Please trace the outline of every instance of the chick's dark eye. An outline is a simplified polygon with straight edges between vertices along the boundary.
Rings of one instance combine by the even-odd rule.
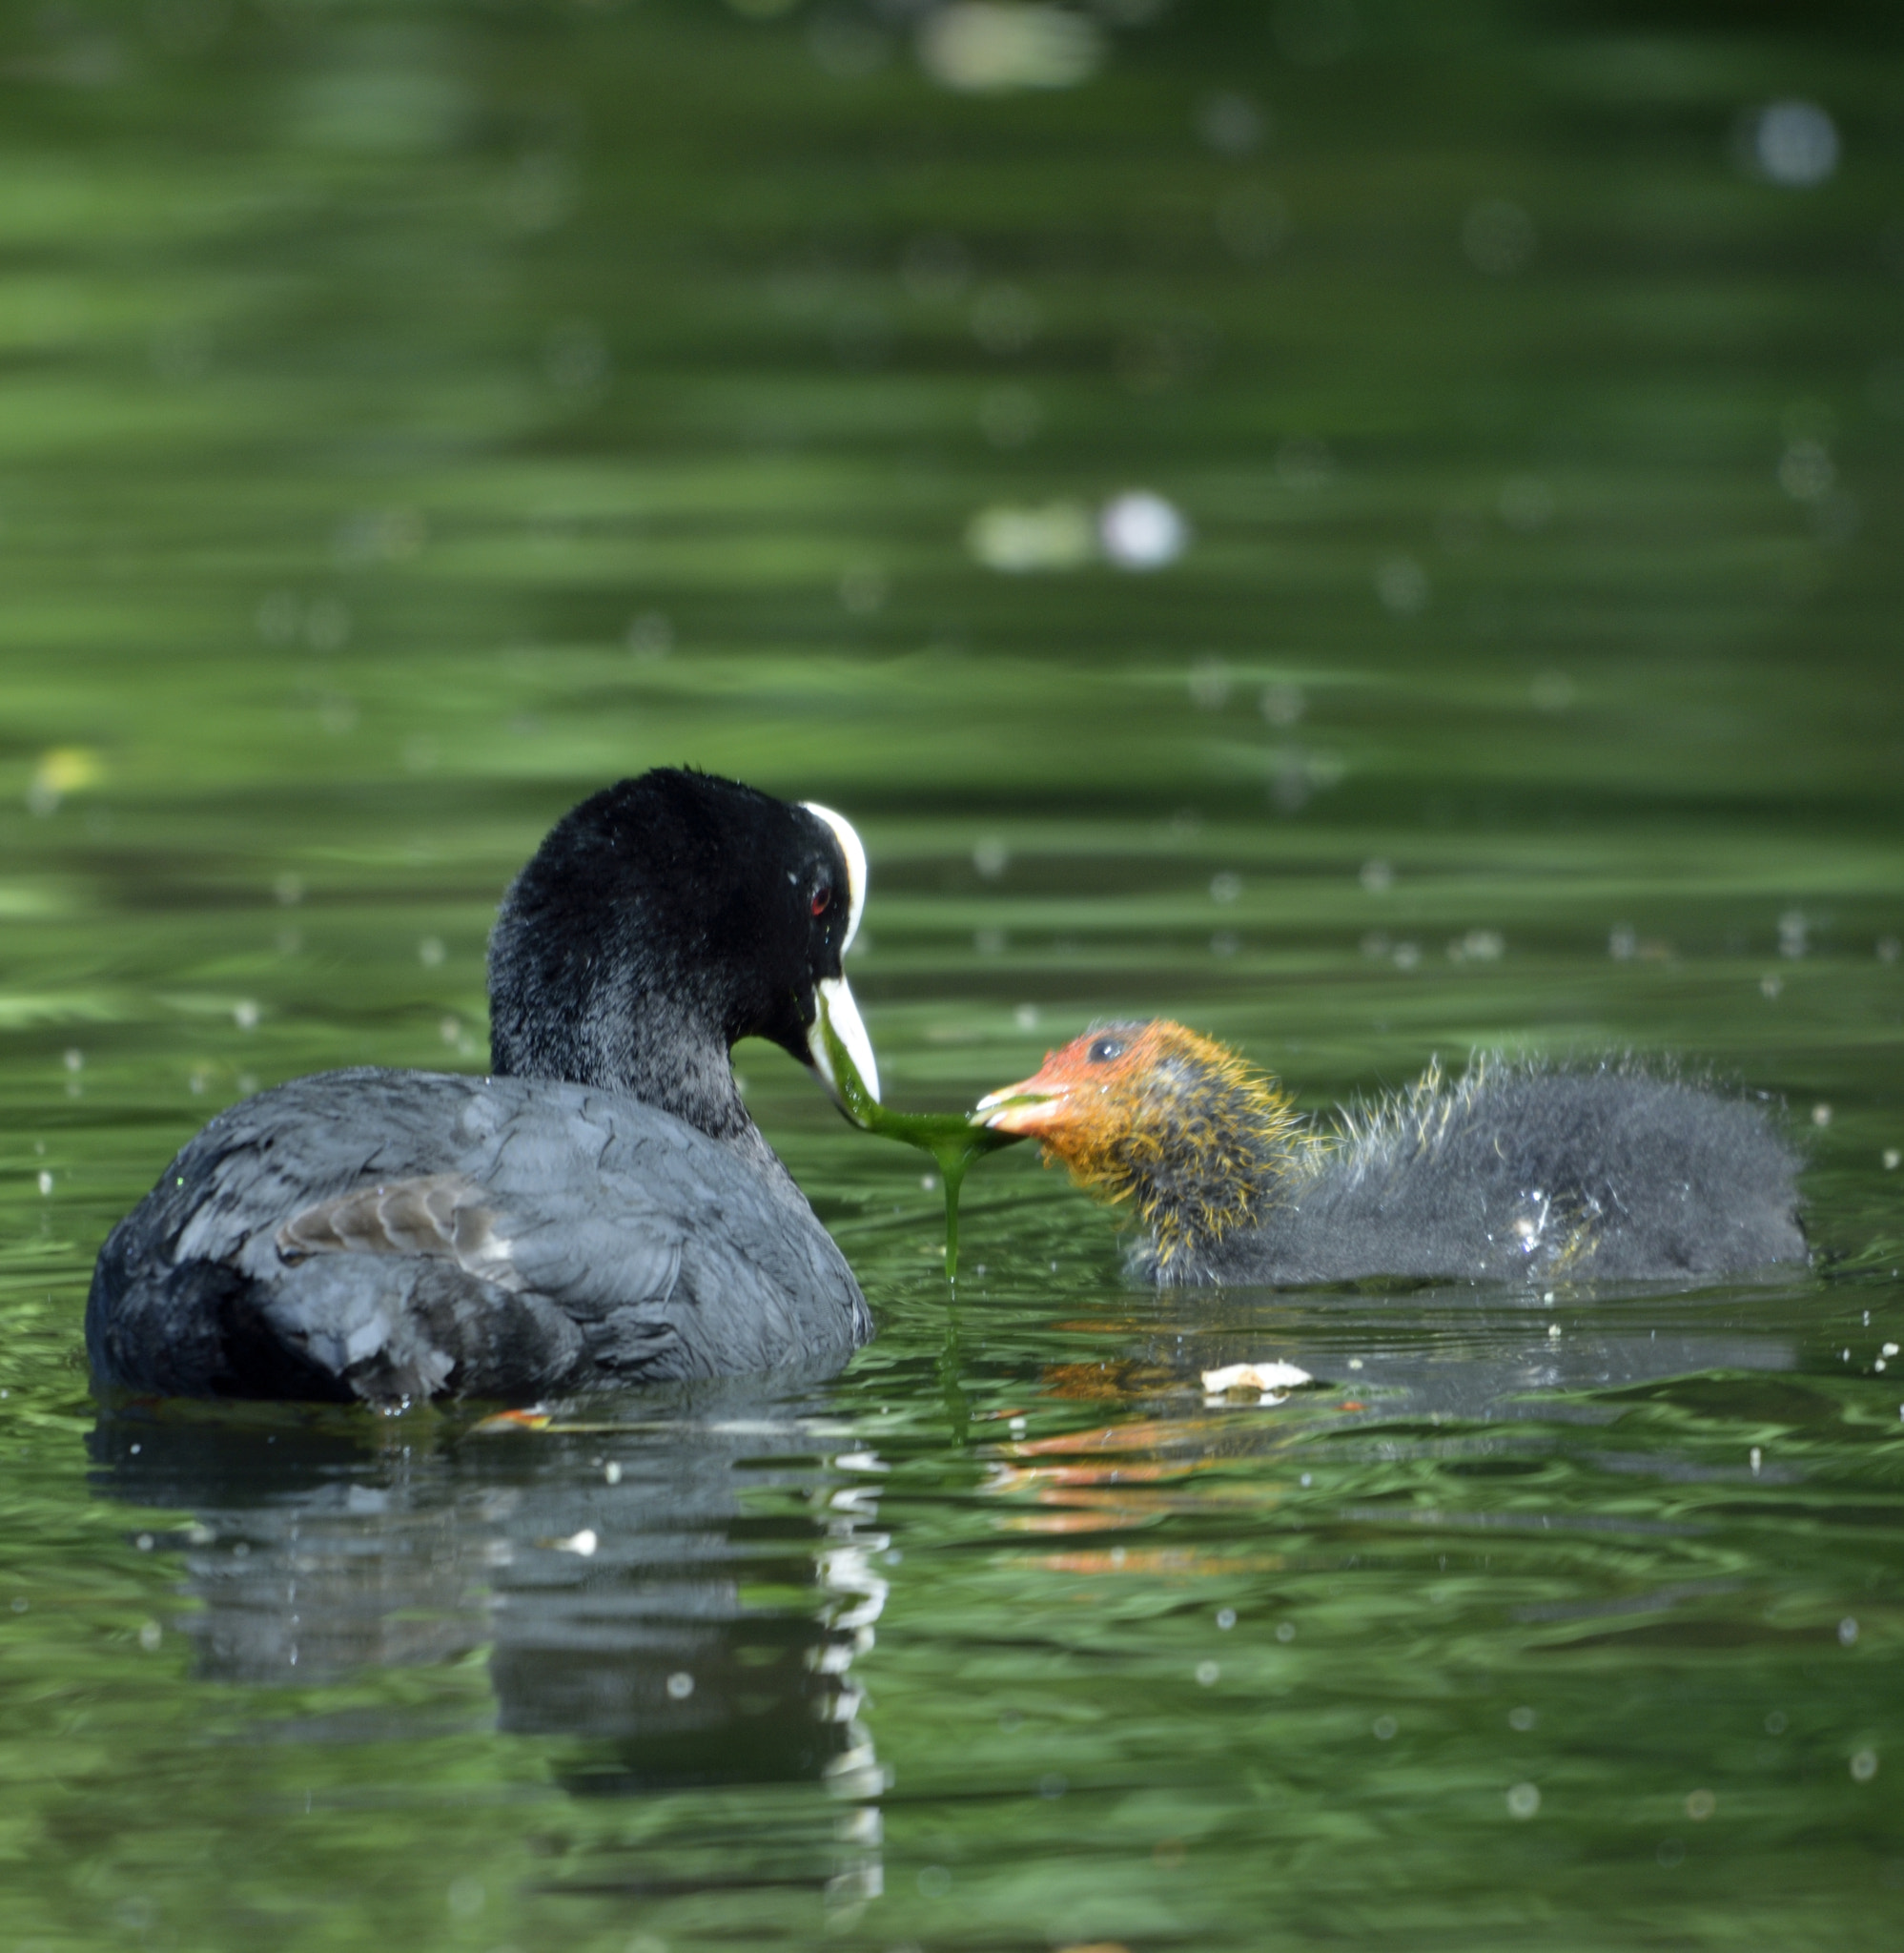
[[[1108,1038],[1096,1039],[1089,1048],[1088,1057],[1092,1062],[1107,1062],[1123,1055],[1126,1047],[1121,1040]]]
[[[832,893],[830,886],[822,884],[811,893],[809,905],[811,915],[816,918],[826,914],[831,904]]]

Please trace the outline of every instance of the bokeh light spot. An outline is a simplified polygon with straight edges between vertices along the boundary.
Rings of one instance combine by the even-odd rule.
[[[1180,512],[1167,499],[1148,490],[1133,490],[1116,497],[1099,513],[1098,530],[1105,555],[1120,568],[1137,571],[1156,570],[1177,561],[1190,545],[1190,527]]]
[[[1837,129],[1830,113],[1816,103],[1801,99],[1786,99],[1770,103],[1748,114],[1745,153],[1749,169],[1768,181],[1790,188],[1813,188],[1827,181],[1835,174],[1842,152]]]
[[[1102,32],[1092,19],[1054,6],[996,4],[996,0],[956,0],[924,16],[917,32],[917,58],[928,76],[942,87],[961,93],[1004,93],[1021,90],[1070,88],[1088,80],[1102,62],[1104,49]]]

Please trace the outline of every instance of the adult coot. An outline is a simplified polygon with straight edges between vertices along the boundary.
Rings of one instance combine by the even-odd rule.
[[[304,1077],[231,1107],[190,1142],[100,1251],[87,1310],[87,1342],[96,1385],[175,1394],[401,1402],[430,1396],[518,1397],[589,1383],[691,1378],[776,1367],[835,1368],[871,1331],[851,1270],[746,1110],[730,1069],[729,1047],[745,1035],[768,1038],[833,1081],[822,1029],[828,1020],[876,1095],[873,1058],[841,967],[865,898],[865,851],[842,816],[699,773],[659,770],[599,792],[560,820],[507,893],[490,943],[491,1078],[364,1068]]]
[[[1326,1283],[1382,1276],[1479,1280],[1655,1279],[1710,1275],[1809,1259],[1797,1215],[1796,1159],[1763,1106],[1629,1068],[1552,1069],[1483,1060],[1455,1081],[1433,1068],[1409,1089],[1320,1125],[1298,1114],[1278,1083],[1225,1048],[1168,1020],[1105,1026],[1051,1054],[1036,1076],[982,1099],[976,1116],[996,1129],[1036,1137],[1099,1200],[1127,1204],[1141,1228],[1133,1264],[1160,1285]]]

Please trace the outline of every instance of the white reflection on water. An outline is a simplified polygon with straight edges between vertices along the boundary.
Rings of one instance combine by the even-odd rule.
[[[1396,616],[1413,616],[1424,608],[1429,599],[1429,585],[1425,570],[1415,558],[1405,555],[1395,555],[1384,560],[1377,568],[1375,579],[1377,593],[1383,606]]]
[[[1101,63],[1104,51],[1102,32],[1091,18],[1049,5],[1001,5],[990,0],[959,0],[926,15],[917,31],[917,52],[921,67],[938,85],[960,93],[993,93],[1074,87],[1090,78]]]
[[[1783,99],[1750,112],[1744,126],[1744,160],[1752,172],[1767,180],[1790,188],[1812,188],[1825,183],[1835,174],[1842,151],[1836,125],[1828,112],[1816,103],[1801,99]]]
[[[1090,514],[1076,502],[1059,501],[1038,507],[989,506],[978,511],[968,525],[966,543],[970,554],[984,566],[1009,575],[1076,568],[1090,562],[1096,553]]]
[[[1531,216],[1518,204],[1504,198],[1488,198],[1475,202],[1466,213],[1461,231],[1464,251],[1475,268],[1491,277],[1508,277],[1522,270],[1533,259],[1539,237]]]
[[[1208,148],[1230,158],[1247,155],[1260,145],[1268,128],[1268,118],[1254,100],[1237,92],[1226,90],[1211,93],[1199,103],[1195,116],[1197,133]]]
[[[1190,526],[1178,509],[1165,498],[1149,490],[1132,490],[1119,495],[1107,504],[1099,515],[1098,532],[1106,557],[1117,567],[1145,572],[1163,567],[1181,558],[1190,541]]]

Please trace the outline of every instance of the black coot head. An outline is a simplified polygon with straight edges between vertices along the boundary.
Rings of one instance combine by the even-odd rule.
[[[850,824],[824,809],[789,804],[735,782],[686,771],[659,770],[615,785],[573,809],[552,830],[506,895],[491,943],[492,1066],[500,1073],[556,1077],[625,1089],[676,1110],[682,1094],[726,1089],[726,1050],[742,1036],[764,1036],[830,1076],[815,1027],[821,1001],[850,1050],[867,1045],[841,967],[865,897],[865,854]],[[715,1058],[721,1078],[703,1078]]]

